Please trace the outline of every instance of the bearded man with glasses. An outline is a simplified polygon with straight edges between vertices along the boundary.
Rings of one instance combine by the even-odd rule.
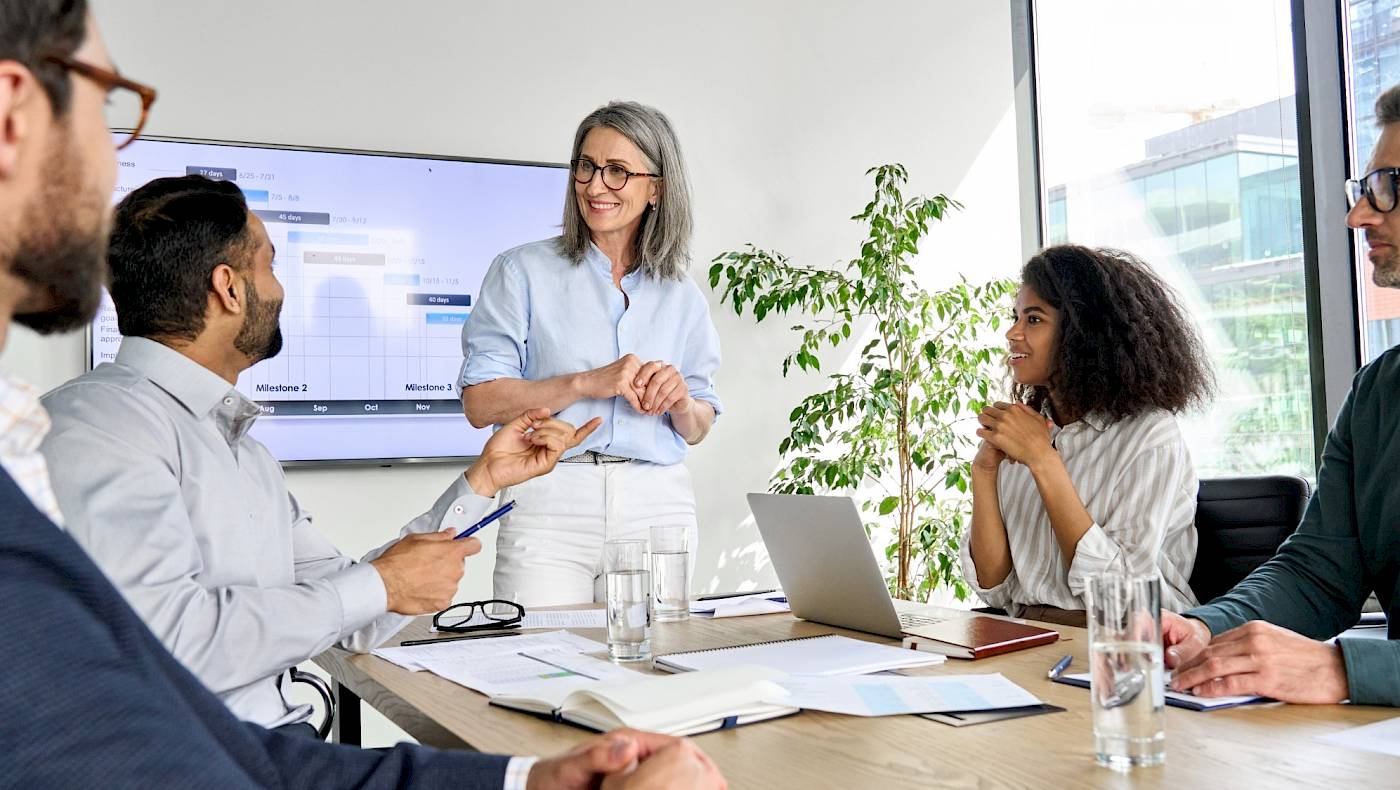
[[[1392,348],[1359,371],[1324,446],[1317,487],[1298,530],[1281,546],[1277,554],[1221,598],[1180,615],[1162,612],[1167,665],[1174,668],[1173,687],[1203,696],[1260,695],[1288,702],[1400,705],[1400,487],[1394,484],[1395,469],[1400,468],[1400,411],[1394,407],[1400,388],[1400,349]],[[1400,170],[1400,84],[1386,91],[1376,102],[1376,115],[1382,131],[1365,176],[1346,182],[1350,204],[1347,225],[1364,233],[1376,286],[1400,288],[1400,212],[1395,211]],[[1374,590],[1389,618],[1388,639],[1330,639],[1358,622],[1363,604]]]
[[[1397,204],[1397,185],[1400,181],[1400,167],[1384,166],[1372,170],[1360,179],[1348,179],[1347,184],[1347,195],[1351,209],[1348,215],[1348,225],[1354,229],[1363,231],[1368,249],[1368,257],[1373,266],[1372,279],[1376,286],[1392,288],[1400,287],[1400,251],[1397,247],[1397,240],[1400,236],[1400,218],[1393,213]],[[1378,142],[1373,164],[1382,158],[1386,147],[1385,131]],[[1390,140],[1397,151],[1395,156],[1386,157],[1387,161],[1400,161],[1400,134]],[[1400,123],[1400,116],[1390,121],[1381,120],[1383,127],[1389,123]]]

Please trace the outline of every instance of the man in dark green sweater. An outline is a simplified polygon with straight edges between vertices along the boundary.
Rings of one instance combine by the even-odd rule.
[[[1298,529],[1271,558],[1226,595],[1182,615],[1162,613],[1167,666],[1174,668],[1173,686],[1204,696],[1258,694],[1289,702],[1400,705],[1400,349],[1392,348],[1359,371],[1326,442],[1316,490]],[[1400,88],[1397,84],[1377,99],[1376,114],[1382,130],[1365,177],[1347,184],[1353,205],[1347,217],[1348,226],[1364,231],[1376,286],[1400,289],[1400,213],[1397,208],[1397,183],[1400,179]],[[1335,645],[1323,641],[1354,625],[1370,592],[1376,592],[1390,620],[1388,639],[1339,639]]]

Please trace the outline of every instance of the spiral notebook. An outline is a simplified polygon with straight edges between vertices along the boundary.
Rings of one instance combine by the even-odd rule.
[[[837,635],[821,635],[744,645],[655,656],[654,667],[669,672],[683,672],[729,668],[744,665],[769,667],[792,675],[828,675],[861,674],[939,664],[945,661],[945,656],[859,640]]]

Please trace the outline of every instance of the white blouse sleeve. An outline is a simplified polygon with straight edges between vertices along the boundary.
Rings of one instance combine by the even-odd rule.
[[[978,584],[976,567],[971,554],[971,530],[969,529],[963,533],[960,552],[963,575],[969,586],[987,606],[1011,611],[1014,602],[1021,597],[1020,586],[1014,566],[1008,575],[1001,583],[989,588],[983,588]]]

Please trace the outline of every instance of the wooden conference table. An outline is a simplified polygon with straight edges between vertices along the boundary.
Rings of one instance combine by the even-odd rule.
[[[922,787],[1165,787],[1394,786],[1400,776],[1400,759],[1313,742],[1312,737],[1400,715],[1395,709],[1358,706],[1269,705],[1201,712],[1166,708],[1167,765],[1121,774],[1096,766],[1092,758],[1090,699],[1086,690],[1050,682],[1045,672],[1066,652],[1075,656],[1070,672],[1086,668],[1087,630],[1050,625],[1061,632],[1059,643],[972,662],[951,659],[939,666],[910,670],[910,674],[1001,673],[1044,701],[1067,708],[1065,712],[957,728],[914,716],[864,718],[808,711],[792,717],[693,737],[718,764],[733,788]],[[424,744],[501,753],[553,755],[591,736],[587,731],[487,705],[487,697],[426,672],[411,672],[370,655],[353,655],[335,647],[314,660],[333,676],[341,695],[341,741],[358,743],[358,696]],[[681,623],[659,623],[652,628],[654,653],[666,653],[828,633],[881,642],[894,640],[802,621],[786,613],[715,620],[693,618]],[[429,617],[411,623],[394,642],[428,635]],[[572,629],[584,636],[605,643],[603,629]]]

